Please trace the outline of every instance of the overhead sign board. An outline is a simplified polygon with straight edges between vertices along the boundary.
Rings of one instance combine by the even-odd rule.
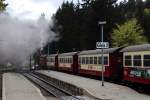
[[[106,24],[106,21],[99,21],[98,24]]]
[[[107,42],[96,42],[96,48],[98,49],[100,49],[105,48],[103,49],[109,48],[109,43]]]

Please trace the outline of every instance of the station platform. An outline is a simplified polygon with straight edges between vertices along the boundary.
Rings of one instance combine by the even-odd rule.
[[[79,87],[85,90],[90,94],[100,99],[105,100],[150,100],[150,96],[148,95],[141,94],[135,91],[134,90],[127,87],[111,83],[107,82],[105,82],[105,86],[101,86],[101,81],[87,78],[73,75],[68,74],[60,72],[53,71],[49,70],[42,70],[38,71],[38,72],[43,74],[57,79],[74,85]]]
[[[2,89],[3,93],[2,93],[3,95],[2,100],[46,100],[42,95],[39,89],[35,86],[23,76],[19,74],[13,73],[6,73],[4,74],[3,75],[3,87]]]

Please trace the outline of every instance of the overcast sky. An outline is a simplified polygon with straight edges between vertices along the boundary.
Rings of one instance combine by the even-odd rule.
[[[22,18],[25,19],[23,18],[28,19],[34,19],[34,20],[38,18],[41,14],[41,13],[45,13],[45,14],[48,20],[49,18],[50,20],[50,16],[55,13],[58,8],[62,3],[64,1],[68,1],[66,0],[6,0],[6,4],[7,3],[9,4],[7,8],[7,12],[8,12],[13,16],[20,17],[22,20]],[[78,2],[76,1],[78,0],[67,0],[70,1],[74,1],[74,3]]]

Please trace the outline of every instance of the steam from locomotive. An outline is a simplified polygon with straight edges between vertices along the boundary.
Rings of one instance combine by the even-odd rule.
[[[35,52],[36,52],[36,50],[43,47],[48,42],[50,42],[54,40],[55,38],[55,33],[50,30],[50,26],[52,26],[52,23],[48,23],[45,18],[44,16],[41,16],[38,21],[24,20],[20,20],[9,15],[3,14],[1,14],[0,17],[0,64],[5,64],[9,62],[15,65],[23,65],[27,64],[29,60],[29,56]]]

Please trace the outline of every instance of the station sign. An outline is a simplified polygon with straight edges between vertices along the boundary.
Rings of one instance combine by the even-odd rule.
[[[96,48],[99,49],[105,49],[109,48],[109,43],[107,42],[96,42]]]

